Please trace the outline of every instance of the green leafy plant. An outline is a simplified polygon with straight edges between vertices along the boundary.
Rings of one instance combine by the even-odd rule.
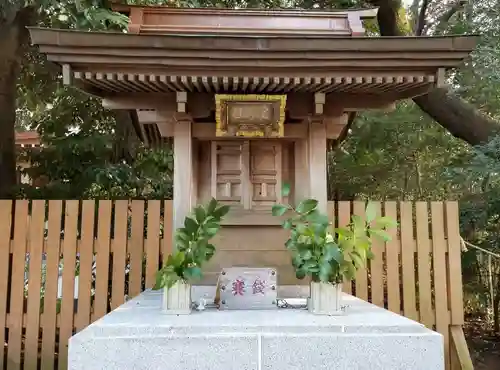
[[[314,199],[304,199],[295,208],[289,205],[277,204],[273,206],[272,211],[273,216],[282,216],[291,211],[291,216],[286,219],[283,224],[284,228],[290,230],[290,237],[285,244],[292,256],[292,263],[298,279],[302,279],[308,276],[315,282],[327,282],[335,284],[353,279],[357,270],[365,267],[368,260],[373,258],[372,245],[373,237],[388,242],[390,237],[386,230],[390,227],[394,227],[398,224],[390,217],[377,217],[376,210],[373,203],[367,203],[365,219],[357,215],[353,215],[350,222],[346,227],[334,228],[327,216],[323,214],[317,209],[318,201]],[[285,185],[282,195],[287,196],[290,189]]]
[[[167,258],[166,262],[161,269],[157,272],[155,285],[153,289],[167,288],[171,287],[180,281],[188,282],[202,277],[202,265],[213,257],[215,250],[215,246],[209,243],[210,239],[217,234],[221,227],[220,223],[223,217],[229,212],[229,206],[222,206],[213,198],[207,205],[195,207],[192,215],[185,218],[184,223],[184,227],[177,229],[175,235],[175,243],[176,251]]]

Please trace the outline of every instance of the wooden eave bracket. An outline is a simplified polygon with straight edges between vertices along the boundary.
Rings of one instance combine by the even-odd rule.
[[[183,91],[179,92],[176,92],[177,112],[178,113],[182,114],[187,115],[187,92]],[[182,116],[178,114],[177,116],[180,116],[178,117]]]
[[[187,92],[183,91],[179,92],[176,92],[176,96],[177,110],[172,116],[172,121],[179,124],[182,124],[186,122],[192,122],[193,120],[190,114],[188,114],[187,109]]]
[[[326,95],[323,93],[315,93],[314,96],[315,106],[314,110],[315,109],[314,113],[317,115],[322,115],[324,110],[323,108],[326,101]]]
[[[436,81],[435,83],[437,88],[441,88],[446,87],[446,72],[445,68],[439,68],[436,73]]]
[[[161,137],[173,137],[173,125],[174,121],[173,119],[171,120],[167,120],[156,122],[157,127],[160,133]]]
[[[343,129],[347,124],[349,115],[346,113],[342,113],[334,116],[310,116],[305,119],[303,123],[307,126],[325,126],[325,134],[327,139],[337,139]]]

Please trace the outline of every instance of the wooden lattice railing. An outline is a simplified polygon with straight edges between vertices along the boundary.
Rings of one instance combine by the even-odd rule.
[[[164,256],[171,250],[172,217],[171,201],[109,200],[94,201],[22,200],[15,202],[0,199],[0,343],[4,343],[4,355],[0,357],[0,369],[65,369],[67,362],[67,346],[69,337],[118,306],[154,283],[154,276]],[[397,218],[400,225],[393,233],[393,240],[385,245],[375,245],[376,258],[366,271],[358,273],[355,284],[346,287],[359,297],[420,322],[444,335],[447,369],[471,369],[472,365],[463,334],[463,307],[458,216],[458,206],[456,202],[411,203],[407,202],[376,203],[383,214]],[[347,223],[352,212],[362,215],[365,205],[361,202],[329,202],[329,211],[332,218],[340,225]]]

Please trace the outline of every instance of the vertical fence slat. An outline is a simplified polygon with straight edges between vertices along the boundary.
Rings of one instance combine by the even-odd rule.
[[[126,247],[127,248],[128,231],[127,227],[128,219],[128,201],[124,200],[117,200],[115,207],[114,238],[113,251],[113,263],[111,308],[112,310],[124,303],[125,284]]]
[[[24,360],[24,369],[29,370],[37,370],[39,330],[40,322],[40,295],[42,272],[42,259],[44,236],[45,204],[45,200],[34,200],[32,206],[32,212],[29,230],[30,235],[29,242],[29,262],[28,285],[28,292],[26,330]]]
[[[28,210],[28,201],[24,200],[17,200],[15,204],[14,246],[12,268],[11,281],[10,313],[7,370],[13,370],[20,369],[21,355],[21,347],[23,320],[24,292],[25,263],[26,259],[27,232]]]
[[[461,369],[473,370],[474,368],[468,347],[466,339],[461,325],[450,325],[450,348],[451,364],[451,369],[455,370],[463,370]]]
[[[62,201],[58,200],[49,200],[49,206],[48,229],[46,255],[46,266],[45,289],[43,304],[42,339],[41,370],[54,370],[55,358],[55,346],[58,291],[59,265],[60,246],[61,236],[62,205]]]
[[[164,262],[167,256],[172,253],[173,245],[173,224],[172,201],[167,199],[164,203],[164,213],[163,234],[162,256]]]
[[[336,223],[335,217],[336,219],[335,212],[335,208],[336,210],[335,203],[330,201],[327,204],[327,215],[334,228]]]
[[[5,329],[7,326],[6,320],[7,306],[7,297],[9,277],[9,262],[12,213],[12,201],[8,200],[0,200],[0,344],[2,349],[0,353],[0,369],[4,369],[4,358],[3,345],[5,342]]]
[[[430,250],[429,228],[428,217],[428,209],[427,202],[416,202],[416,244],[417,242],[418,271],[419,302],[420,322],[432,330],[433,319],[431,289]]]
[[[348,225],[350,221],[351,215],[351,202],[341,201],[337,202],[338,214],[338,226],[340,227],[344,227]],[[343,292],[350,294],[352,294],[352,282],[350,281],[345,281],[343,284]]]
[[[94,311],[93,322],[106,314],[108,305],[108,286],[109,274],[110,252],[110,234],[111,230],[112,202],[109,200],[100,200],[99,205],[98,230],[96,249],[96,271],[95,292]]]
[[[401,245],[398,239],[398,233],[397,228],[394,228],[388,231],[392,241],[387,242],[385,246],[386,260],[386,272],[388,309],[393,312],[399,314],[401,313],[400,288],[399,259]],[[384,215],[397,221],[397,206],[396,202],[385,202],[385,208]]]
[[[77,233],[79,210],[79,200],[68,200],[66,203],[66,208],[64,229],[63,252],[62,290],[61,313],[61,317],[59,341],[59,355],[58,368],[61,370],[67,368],[68,347],[68,341],[73,333],[74,309],[76,256],[77,242]]]
[[[376,239],[373,242],[372,250],[374,254],[374,259],[370,261],[371,289],[371,299],[372,303],[380,307],[384,307],[384,288],[383,273],[384,269],[383,252],[384,244],[383,242]],[[375,208],[377,213],[377,217],[381,215],[381,206],[380,202],[373,202]]]
[[[457,202],[446,202],[446,225],[448,245],[448,278],[449,283],[448,290],[450,297],[451,323],[453,325],[464,325],[463,294],[461,264],[461,249],[459,223],[459,211]]]
[[[152,200],[148,202],[148,216],[147,229],[146,252],[146,280],[145,284],[146,288],[152,288],[155,283],[155,276],[158,269],[159,255],[159,244],[160,222],[160,201],[156,200]]]
[[[336,210],[336,203],[334,202],[328,201],[327,204],[327,215],[330,221],[333,228],[335,228],[336,222],[336,214],[335,216]],[[342,286],[342,290],[345,291],[346,287],[346,286],[345,282]]]
[[[415,267],[414,246],[413,227],[412,206],[412,202],[401,202],[401,255],[402,269],[403,291],[403,307],[405,316],[413,320],[418,320],[418,316],[416,312],[416,300],[415,277]]]
[[[81,241],[79,250],[80,264],[80,270],[78,282],[78,307],[75,325],[77,332],[85,328],[90,323],[91,305],[92,270],[93,256],[94,236],[95,200],[83,200],[82,211]]]
[[[443,335],[445,352],[445,362],[449,370],[449,322],[446,273],[446,243],[444,231],[443,210],[443,202],[431,202],[432,238],[433,268],[435,303],[435,314],[436,330]]]
[[[356,295],[357,297],[366,301],[368,300],[368,273],[365,268],[361,268],[356,271],[355,285]],[[353,213],[365,219],[365,202],[359,201],[355,201],[353,205]]]
[[[134,200],[132,201],[131,244],[129,247],[130,263],[128,293],[130,299],[140,294],[141,290],[142,268],[144,241],[144,200]]]

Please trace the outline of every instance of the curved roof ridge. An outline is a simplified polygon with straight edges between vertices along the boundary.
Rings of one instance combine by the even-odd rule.
[[[301,12],[311,14],[317,13],[318,14],[341,13],[360,13],[361,18],[375,18],[378,11],[378,7],[355,8],[343,9],[315,9],[293,8],[280,7],[274,8],[230,8],[208,7],[174,7],[167,5],[137,5],[117,3],[112,3],[111,7],[115,12],[127,13],[134,9],[140,8],[145,9],[167,9],[176,12],[194,11],[207,12],[215,11],[219,12],[232,13],[246,12],[250,13],[267,12],[280,12],[284,13],[291,12]]]

